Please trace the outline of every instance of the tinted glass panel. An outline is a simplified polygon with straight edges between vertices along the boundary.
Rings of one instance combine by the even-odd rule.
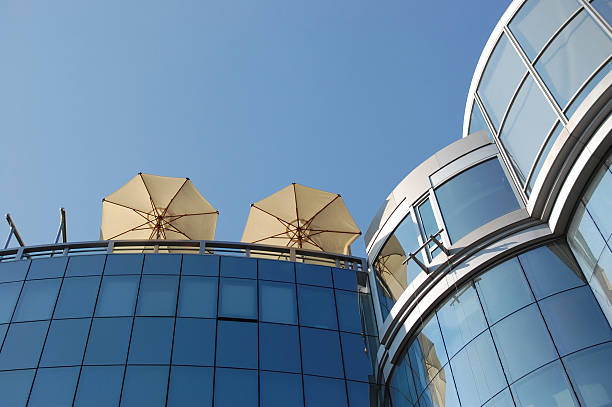
[[[472,134],[480,131],[485,130],[489,137],[491,141],[493,141],[493,137],[487,125],[483,115],[477,103],[474,102],[471,115],[469,127],[468,134]]]
[[[182,265],[182,269],[181,273],[184,275],[219,276],[219,257],[210,255],[183,255]]]
[[[33,380],[35,370],[18,370],[16,371],[0,372],[0,388],[2,403],[8,406],[22,407],[26,405],[28,397]]]
[[[107,256],[107,260],[104,271],[104,275],[119,274],[140,274],[142,269],[143,259],[143,255],[137,254],[116,254]]]
[[[75,402],[75,407],[100,407],[117,406],[119,403],[120,394],[123,378],[124,370],[124,366],[83,366],[80,377]]]
[[[174,323],[174,319],[170,318],[153,318],[139,317],[135,318],[129,354],[128,363],[137,364],[169,364],[172,342],[172,336]]]
[[[261,371],[260,376],[261,406],[278,407],[291,406],[298,407],[303,407],[302,380],[300,375],[283,373],[267,372]]]
[[[612,234],[612,221],[609,215],[612,210],[612,203],[609,197],[612,196],[612,172],[603,164],[593,177],[590,184],[582,198],[582,202],[585,203],[588,213],[593,220],[602,236],[608,239]]]
[[[357,334],[345,333],[341,333],[342,350],[345,364],[345,374],[347,379],[362,381],[368,381],[372,372],[369,350],[363,336]]]
[[[80,365],[82,361],[91,320],[88,318],[82,319],[56,320],[52,321],[44,348],[40,366],[61,366]]]
[[[35,260],[32,261],[27,279],[33,279],[54,278],[63,277],[66,268],[68,257],[56,257],[54,258],[50,258]]]
[[[257,371],[234,369],[216,368],[214,404],[217,407],[233,407],[237,406],[246,407],[258,407],[258,376]],[[240,391],[235,390],[240,389]]]
[[[452,372],[447,364],[433,379],[419,400],[419,407],[458,407],[460,406],[455,387]]]
[[[143,406],[152,407],[161,407],[165,406],[166,400],[166,392],[168,381],[168,367],[154,366],[128,366],[126,372],[121,401],[121,407],[139,407]]]
[[[307,407],[336,407],[347,406],[346,389],[344,381],[336,379],[308,376],[304,376],[304,382],[305,402]]]
[[[259,268],[259,279],[264,280],[269,280],[287,282],[295,282],[295,276],[294,263],[282,261],[276,261],[261,259],[258,260]]]
[[[483,407],[515,407],[511,394],[509,390],[510,389],[506,389],[497,395],[484,405]]]
[[[612,1],[608,0],[594,0],[591,4],[608,23],[608,24],[612,24]]]
[[[252,280],[237,279],[229,278],[221,278],[220,285],[219,316],[228,317],[257,319],[257,282]]]
[[[37,373],[28,405],[32,407],[62,407],[72,405],[73,398],[79,371],[79,367],[66,367],[64,368],[53,368],[39,369]]]
[[[128,347],[132,325],[132,318],[94,318],[87,346],[85,360],[85,364],[123,364],[126,360]]]
[[[106,255],[84,255],[82,256],[73,256],[69,258],[66,274],[67,277],[76,276],[87,276],[100,275],[102,273],[106,259]]]
[[[12,321],[29,321],[50,319],[53,311],[60,286],[61,279],[52,279],[48,280],[41,280],[25,281],[20,298]]]
[[[145,274],[179,274],[181,265],[181,255],[173,254],[148,254],[145,256],[143,272]]]
[[[409,361],[407,355],[405,355],[394,371],[390,381],[391,395],[393,402],[393,406],[412,406],[417,399],[416,391],[412,375]]]
[[[178,277],[172,276],[154,276],[146,275],[141,278],[140,289],[137,308],[137,315],[158,316],[172,316],[175,314],[178,288]]]
[[[434,316],[421,330],[416,339],[409,348],[408,354],[412,368],[415,384],[417,388],[416,394],[422,392],[427,385],[448,360],[436,317]]]
[[[582,406],[601,406],[612,405],[612,382],[610,379],[612,376],[612,342],[607,344],[596,346],[576,353],[565,358],[564,360],[567,371],[577,393]]]
[[[260,321],[275,322],[291,324],[297,324],[296,288],[294,284],[289,284],[277,282],[273,282],[259,281],[260,297],[259,301],[260,305]]]
[[[300,373],[300,349],[298,328],[294,326],[261,323],[259,329],[260,369]]]
[[[323,376],[344,378],[340,348],[340,344],[338,332],[308,328],[301,328],[301,342],[302,352],[303,370],[305,374],[313,374]]]
[[[335,307],[334,294],[332,289],[317,287],[298,285],[299,307],[300,323],[304,325],[323,328],[336,329],[338,327]]]
[[[323,286],[328,287],[333,287],[332,283],[331,268],[329,267],[314,265],[310,264],[296,263],[296,278],[298,283],[306,284]]]
[[[181,279],[178,312],[178,316],[193,317],[202,317],[215,318],[217,313],[217,304],[218,282],[217,278],[189,276],[182,276]]]
[[[451,242],[455,242],[477,228],[497,218],[520,208],[515,196],[505,175],[497,159],[492,159],[475,166],[456,176],[439,187],[435,191]]]
[[[168,397],[168,407],[189,407],[212,406],[212,401],[213,373],[213,368],[183,366],[173,366],[171,370],[171,375],[169,392]]]
[[[177,318],[176,323],[172,364],[200,365],[211,366],[214,364],[214,356],[216,320],[209,320],[186,318]]]
[[[71,318],[88,317],[92,317],[100,283],[100,276],[94,276],[92,277],[87,277],[65,278],[63,282],[54,315],[54,318]]]
[[[12,283],[8,283],[0,284],[0,323],[6,323],[10,322],[13,312],[21,290],[23,282],[14,282]]]
[[[233,277],[250,278],[257,279],[257,260],[252,258],[245,258],[237,257],[223,256],[221,259],[221,276],[228,277]]]
[[[369,384],[359,382],[347,381],[349,404],[352,407],[370,407],[370,397]]]
[[[218,321],[217,336],[218,334],[216,362],[218,366],[232,367],[251,368],[257,369],[258,365],[258,339],[257,324],[249,322]]]
[[[562,407],[578,406],[567,378],[559,361],[554,362],[539,369],[525,377],[513,385],[512,390],[516,404],[520,407],[537,406],[564,406]]]
[[[4,370],[26,368],[33,368],[37,366],[43,345],[49,322],[31,322],[29,323],[11,324],[6,336],[0,355],[0,369]]]
[[[337,305],[340,330],[354,332],[363,332],[359,304],[361,298],[368,300],[367,296],[360,296],[355,292],[351,292],[336,290],[335,292]]]
[[[334,287],[339,289],[355,291],[357,290],[357,273],[355,270],[335,268],[332,268],[332,271],[334,283]]]
[[[104,276],[102,282],[95,314],[97,316],[129,316],[134,314],[136,304],[136,300],[139,282],[139,276]]]
[[[428,240],[431,235],[435,235],[439,230],[431,204],[430,200],[428,199],[418,207],[418,212],[420,216],[421,224],[424,233],[423,240],[424,241]],[[434,244],[430,244],[429,249],[432,255],[436,255],[437,246]]]
[[[24,280],[27,273],[30,262],[29,260],[27,261],[22,261],[6,262],[0,263],[0,282],[8,282],[13,281]]]

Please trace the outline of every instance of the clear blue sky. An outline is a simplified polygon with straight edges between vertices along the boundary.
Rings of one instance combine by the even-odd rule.
[[[57,230],[60,205],[68,212],[68,236],[71,241],[94,240],[99,236],[101,200],[139,172],[190,178],[200,191],[220,212],[216,239],[238,241],[242,234],[250,204],[293,182],[341,194],[360,228],[365,231],[379,206],[396,184],[412,169],[431,154],[460,137],[466,96],[473,72],[484,43],[510,1],[395,1],[326,0],[176,1],[71,0],[47,1],[0,0],[0,136],[2,140],[0,213],[11,212],[27,245],[51,242]],[[354,254],[365,255],[362,238],[353,245]],[[2,219],[0,234],[3,243],[10,229]]]

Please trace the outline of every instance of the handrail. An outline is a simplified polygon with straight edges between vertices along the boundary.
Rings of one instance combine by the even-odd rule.
[[[423,243],[420,247],[413,252],[409,253],[406,259],[401,264],[407,264],[409,260],[413,260],[421,269],[427,273],[429,273],[429,269],[423,262],[418,259],[417,254],[427,247],[432,243],[433,243],[444,253],[448,256],[450,255],[450,250],[443,245],[437,238],[441,235],[444,230],[442,227],[436,234],[430,235],[428,240]]]

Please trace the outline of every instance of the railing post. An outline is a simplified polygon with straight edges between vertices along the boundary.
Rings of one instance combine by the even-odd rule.
[[[19,247],[15,256],[15,260],[21,260],[23,256],[24,249],[23,247]]]
[[[107,253],[108,254],[112,254],[114,250],[114,241],[110,240],[109,242],[108,240]]]
[[[199,253],[200,255],[204,255],[206,251],[206,241],[200,241]]]
[[[292,247],[288,250],[290,250],[290,261],[295,262],[296,260],[296,251],[294,247]]]

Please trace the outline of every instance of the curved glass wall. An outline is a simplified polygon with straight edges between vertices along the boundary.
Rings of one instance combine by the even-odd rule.
[[[612,13],[609,1],[597,0],[587,5],[585,0],[526,0],[504,28],[487,62],[476,91],[468,128],[469,132],[487,129],[505,152],[507,160],[514,168],[517,181],[523,186],[525,195],[529,195],[542,163],[563,126],[590,92],[612,68],[612,32],[610,28]]]
[[[280,261],[208,255],[143,254],[113,254],[58,257],[0,263],[0,405],[7,406],[254,406],[369,406],[369,383],[371,376],[370,350],[377,350],[370,294],[357,282],[368,280],[350,270]]]
[[[388,381],[387,406],[435,406],[439,407],[462,406],[603,406],[612,404],[612,385],[609,379],[612,359],[612,330],[577,264],[564,244],[556,243],[531,250],[491,268],[460,287],[431,315],[408,345]]]

